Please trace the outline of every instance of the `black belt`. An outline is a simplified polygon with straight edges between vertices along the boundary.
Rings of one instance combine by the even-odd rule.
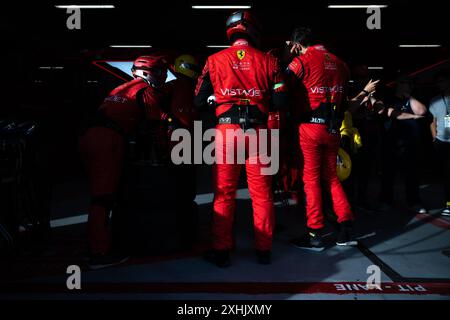
[[[220,115],[217,119],[217,124],[237,124],[241,126],[245,130],[251,128],[256,125],[262,125],[267,124],[268,115],[264,113],[255,105],[239,105],[233,104],[230,109]]]
[[[327,124],[327,120],[324,118],[319,117],[315,117],[311,116],[313,117],[303,118],[300,121],[300,123],[320,124],[326,125]]]
[[[340,130],[340,126],[337,122],[333,124],[332,124],[324,118],[312,117],[308,118],[307,118],[300,121],[300,123],[307,124],[317,124],[326,126],[329,133],[333,134],[337,134]]]
[[[339,132],[342,122],[343,118],[343,114],[342,110],[337,110],[337,106],[329,103],[321,103],[318,108],[309,112],[305,113],[300,119],[300,123],[306,123],[326,125],[329,132],[334,134]]]
[[[233,116],[229,116],[231,117],[220,117],[217,119],[217,123],[220,124],[238,124],[240,125],[245,123],[246,121],[252,124],[262,125],[268,123],[259,119],[253,118],[245,118]]]

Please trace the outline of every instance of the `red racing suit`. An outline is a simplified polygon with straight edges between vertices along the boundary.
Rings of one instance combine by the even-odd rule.
[[[227,139],[226,134],[227,129],[233,132],[241,129],[239,122],[234,121],[241,116],[236,115],[237,110],[247,110],[260,119],[253,124],[254,131],[251,135],[256,136],[256,140],[260,140],[261,130],[267,130],[267,117],[271,106],[278,107],[284,101],[279,98],[284,90],[283,76],[276,59],[254,48],[246,40],[238,39],[232,46],[209,57],[197,84],[195,103],[197,107],[204,106],[208,97],[214,94],[216,101],[216,115],[218,122],[216,129],[215,152],[223,161],[218,160],[213,169],[214,193],[214,213],[212,230],[213,234],[213,248],[217,250],[229,250],[233,247],[232,231],[235,208],[235,198],[242,164],[235,163],[227,163],[226,158],[231,151],[236,156],[238,148],[245,148],[245,163],[248,186],[252,202],[254,219],[255,245],[257,250],[265,251],[271,249],[274,223],[274,216],[273,197],[271,187],[272,176],[262,174],[261,169],[265,167],[259,160],[262,155],[250,148],[246,142],[247,138],[252,139],[247,134]],[[222,140],[216,137],[223,136]]]
[[[297,202],[298,194],[298,189],[299,185],[298,181],[300,177],[299,172],[299,150],[296,148],[292,148],[292,145],[298,145],[298,126],[295,122],[295,127],[290,115],[292,102],[290,98],[283,111],[281,110],[269,113],[268,125],[269,129],[280,129],[280,142],[279,146],[280,156],[280,170],[276,177],[275,186],[285,192],[288,192],[293,199]],[[282,60],[284,54],[280,48],[275,48],[268,51],[268,54]],[[290,82],[286,83],[287,91],[292,92],[289,88]]]
[[[296,87],[298,102],[297,108],[300,124],[298,128],[303,165],[302,171],[306,201],[307,226],[312,229],[319,229],[324,227],[324,218],[322,208],[322,181],[327,193],[331,193],[334,210],[338,218],[339,223],[352,220],[353,216],[348,200],[336,173],[336,160],[340,143],[339,126],[336,132],[330,131],[330,122],[336,121],[339,113],[343,111],[342,103],[346,96],[346,88],[349,77],[347,66],[339,59],[327,51],[321,44],[307,48],[307,52],[294,58],[288,67],[288,72],[293,73],[298,80]]]
[[[187,129],[192,133],[194,122],[198,116],[197,110],[194,105],[194,97],[196,85],[196,81],[180,73],[175,73],[176,79],[166,83],[165,90],[170,97],[169,108],[170,112],[174,119],[174,123],[173,128],[181,127]],[[178,142],[171,142],[171,135],[174,130],[169,130],[168,135],[168,140],[171,144],[169,150]]]
[[[186,128],[191,129],[194,121],[197,117],[197,111],[193,103],[193,98],[195,91],[196,84],[194,80],[182,74],[176,73],[177,79],[171,81],[166,84],[168,93],[171,97],[170,106],[170,110],[174,118],[176,118],[181,125]]]
[[[166,115],[160,111],[159,106],[163,95],[143,80],[139,78],[122,85],[113,90],[104,101],[98,111],[98,115],[80,138],[80,153],[86,168],[89,179],[91,201],[88,218],[88,229],[89,243],[91,254],[106,254],[110,249],[110,239],[108,229],[108,220],[109,212],[113,206],[121,174],[125,144],[125,137],[133,133],[141,120],[145,117],[153,119],[161,119]]]

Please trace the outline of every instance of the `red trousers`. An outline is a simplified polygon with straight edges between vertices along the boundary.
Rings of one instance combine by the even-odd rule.
[[[340,138],[339,134],[332,134],[328,133],[326,126],[318,124],[302,124],[299,126],[300,146],[303,162],[303,176],[304,188],[306,196],[306,204],[307,226],[312,229],[319,229],[324,227],[324,218],[322,208],[322,183],[326,189],[325,191],[331,193],[332,201],[334,210],[338,218],[338,223],[353,220],[353,216],[350,205],[336,172],[336,161],[339,148]]]
[[[213,227],[213,248],[219,250],[230,250],[233,245],[233,238],[232,233],[234,216],[236,207],[235,202],[236,192],[238,185],[241,168],[243,164],[236,164],[236,156],[238,148],[245,148],[245,164],[248,186],[252,202],[254,222],[255,246],[257,250],[270,250],[272,246],[272,242],[274,222],[274,215],[273,198],[271,186],[273,176],[261,174],[261,169],[267,166],[258,162],[259,154],[258,150],[251,150],[247,142],[251,140],[242,136],[232,139],[226,139],[226,131],[228,128],[232,132],[237,129],[240,129],[240,125],[226,124],[216,126],[216,138],[215,142],[216,162],[221,158],[223,163],[216,163],[213,168],[215,194],[213,208],[214,208]],[[234,152],[234,158],[235,164],[227,163],[226,158],[229,153]],[[259,139],[259,129],[253,134],[253,138]],[[223,138],[223,140],[218,139],[219,133]]]
[[[122,136],[112,129],[101,127],[92,127],[80,138],[80,150],[82,159],[86,168],[89,179],[91,202],[89,207],[88,226],[88,231],[89,243],[91,254],[106,254],[110,249],[110,237],[108,225],[109,213],[112,207],[114,200],[114,196],[117,191],[121,173],[124,153],[124,141]]]

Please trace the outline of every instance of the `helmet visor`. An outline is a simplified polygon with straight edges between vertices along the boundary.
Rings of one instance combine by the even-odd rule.
[[[199,73],[201,71],[199,66],[195,64],[193,64],[186,62],[184,62],[180,64],[180,67],[191,70],[197,73]]]
[[[229,27],[237,23],[238,22],[243,20],[243,12],[241,11],[233,14],[227,19],[226,23],[226,27]]]

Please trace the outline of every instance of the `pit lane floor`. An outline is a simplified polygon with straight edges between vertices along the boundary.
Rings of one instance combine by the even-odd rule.
[[[289,245],[290,239],[304,232],[304,211],[294,205],[284,206],[277,202],[277,224],[273,253],[273,263],[266,267],[256,263],[253,247],[251,205],[247,189],[243,187],[238,193],[236,223],[236,248],[232,255],[232,267],[220,270],[202,260],[201,255],[207,246],[206,240],[211,210],[212,194],[205,192],[198,195],[196,201],[200,204],[201,228],[204,238],[192,250],[164,256],[132,259],[122,266],[96,271],[89,271],[86,267],[84,242],[87,199],[84,182],[76,181],[55,187],[53,240],[43,248],[33,249],[7,261],[1,268],[0,285],[0,300],[29,299],[169,299],[241,299],[245,300],[286,299],[336,300],[375,299],[387,300],[398,299],[416,300],[441,299],[450,299],[450,259],[444,252],[450,248],[450,219],[439,216],[438,209],[431,210],[429,214],[418,215],[399,206],[385,212],[356,209],[358,246],[341,248],[334,245],[334,233],[332,228],[327,229],[327,249],[320,253],[302,251]],[[81,290],[69,291],[66,286],[66,267],[73,264],[82,266]],[[368,289],[366,285],[369,275],[367,268],[372,265],[378,266],[381,271],[381,289]],[[432,185],[423,190],[429,199],[439,192]]]

